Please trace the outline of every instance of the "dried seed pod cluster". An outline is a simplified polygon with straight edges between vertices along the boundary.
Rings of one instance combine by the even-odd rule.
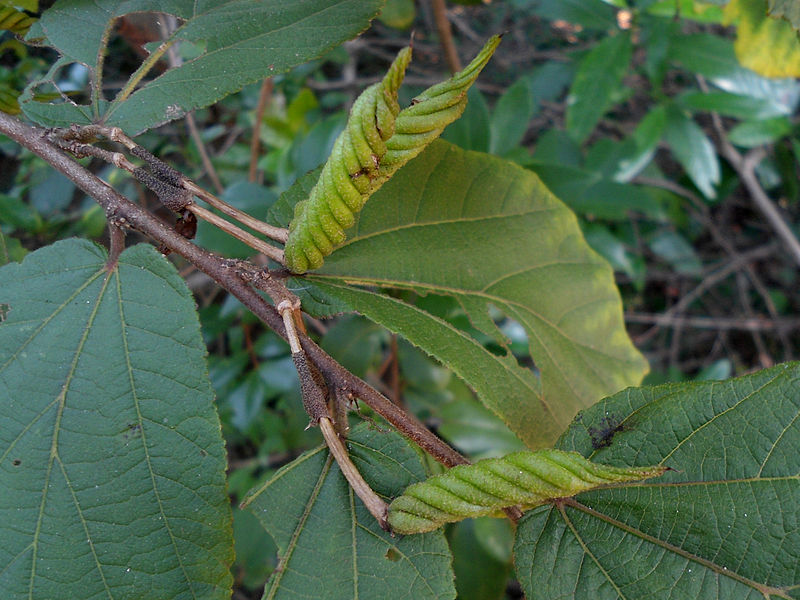
[[[467,102],[466,93],[492,55],[500,40],[500,36],[493,36],[468,66],[448,80],[431,87],[415,98],[410,107],[400,110],[396,96],[411,57],[411,47],[406,47],[400,52],[382,81],[366,89],[354,103],[345,129],[335,142],[332,152],[308,198],[296,205],[285,249],[286,266],[293,272],[298,274],[321,266],[325,257],[346,239],[345,230],[354,224],[356,215],[370,196],[398,170],[441,134],[445,127],[462,114]]]

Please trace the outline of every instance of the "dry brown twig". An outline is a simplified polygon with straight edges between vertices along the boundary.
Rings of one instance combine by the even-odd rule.
[[[218,285],[233,295],[268,327],[290,343],[293,351],[310,365],[306,383],[315,381],[313,373],[318,370],[329,387],[346,397],[351,396],[364,402],[402,433],[447,467],[469,463],[466,459],[430,431],[412,415],[403,410],[346,369],[326,353],[295,324],[293,315],[298,312],[299,305],[291,293],[267,271],[245,261],[231,261],[199,247],[142,207],[132,202],[66,154],[63,145],[81,143],[102,131],[97,127],[74,130],[73,141],[62,131],[60,136],[53,132],[28,125],[8,115],[0,113],[0,132],[43,159],[68,178],[102,207],[110,225],[121,232],[112,233],[112,252],[121,253],[123,227],[135,229],[186,260],[213,279]],[[317,391],[312,393],[309,416],[326,421],[322,431],[334,446],[339,438],[327,408],[320,398],[319,386],[315,385]],[[381,521],[385,504],[369,500],[373,513]],[[281,315],[255,288],[265,290],[284,311]],[[508,514],[518,519],[519,511],[511,509]],[[107,268],[112,268],[115,257],[111,255]],[[121,140],[120,131],[115,136]]]

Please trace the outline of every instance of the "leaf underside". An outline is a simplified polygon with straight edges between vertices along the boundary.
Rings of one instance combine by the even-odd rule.
[[[626,390],[583,412],[557,444],[562,450],[575,450],[594,461],[620,465],[660,464],[674,468],[657,480],[584,493],[567,503],[533,509],[519,524],[515,550],[517,574],[529,597],[568,597],[600,599],[765,598],[800,598],[800,411],[800,364],[792,363],[726,382],[678,384]]]
[[[90,3],[80,0],[62,0],[46,12],[28,37],[41,38],[63,55],[60,64],[40,81],[33,82],[28,88],[21,104],[26,116],[48,127],[97,122],[120,127],[131,135],[183,116],[191,110],[212,104],[246,85],[283,72],[319,56],[367,28],[384,3],[380,0],[215,0],[172,0],[165,2],[150,0],[100,0]],[[105,98],[97,91],[102,88],[102,64],[108,40],[103,41],[119,17],[133,12],[154,12],[175,15],[180,26],[170,39],[190,42],[203,50],[200,55],[145,81],[127,98]],[[59,70],[72,63],[87,65],[93,87],[92,104],[78,105],[68,99],[60,103],[34,102],[32,95],[40,85],[57,80]]]
[[[106,251],[90,242],[72,239],[46,247],[0,269],[0,304],[7,308],[0,320],[0,491],[0,589],[4,598],[164,598],[221,599],[230,597],[232,552],[231,513],[225,489],[226,456],[205,365],[205,351],[191,294],[171,264],[147,244],[125,250],[113,271],[105,270]]]
[[[393,536],[382,530],[354,494],[326,449],[320,448],[304,454],[251,491],[244,503],[256,516],[278,545],[280,564],[267,585],[263,598],[276,599],[304,597],[331,600],[350,600],[354,598],[431,599],[455,598],[450,550],[441,531],[415,536]],[[407,484],[426,478],[418,456],[398,434],[368,429],[361,425],[353,430],[348,441],[348,449],[354,462],[372,488],[385,497],[397,496]]]
[[[348,241],[333,253],[320,270],[308,275],[298,285],[300,292],[318,303],[329,297],[336,309],[347,306],[398,333],[451,368],[475,390],[484,404],[496,413],[532,449],[551,445],[578,411],[603,397],[638,382],[648,367],[625,333],[620,299],[610,266],[585,243],[574,214],[547,190],[537,176],[502,159],[463,150],[439,140],[401,170],[368,201]],[[476,337],[402,299],[384,293],[375,286],[453,297],[478,332],[505,347],[491,310],[524,326],[541,380],[528,368],[521,367],[513,356],[493,354]],[[286,201],[301,195],[291,190],[273,208],[276,221],[287,214]]]

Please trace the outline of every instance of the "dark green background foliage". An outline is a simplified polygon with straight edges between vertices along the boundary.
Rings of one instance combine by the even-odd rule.
[[[162,256],[131,230],[118,265],[108,268],[104,210],[44,162],[4,136],[0,138],[0,485],[0,583],[3,598],[289,598],[453,598],[479,600],[530,598],[800,598],[798,439],[800,329],[800,260],[776,229],[775,214],[795,241],[800,237],[798,102],[800,3],[795,0],[498,0],[447,3],[456,50],[465,64],[493,33],[507,34],[472,90],[464,115],[370,199],[347,240],[316,273],[286,280],[310,316],[309,334],[345,367],[396,401],[472,460],[552,445],[613,466],[670,466],[664,477],[586,493],[529,511],[514,531],[507,521],[489,518],[464,521],[421,536],[390,537],[367,515],[308,423],[288,346],[234,299],[180,258]],[[99,122],[120,127],[174,167],[252,216],[287,226],[295,203],[307,197],[358,93],[379,79],[414,30],[414,58],[400,92],[400,106],[448,75],[431,2],[406,0],[193,1],[0,2],[0,111],[49,127]],[[387,500],[441,468],[361,404],[354,406],[348,450],[370,484]],[[80,163],[169,223],[175,221],[136,180],[96,158]],[[228,257],[252,257],[252,249],[202,222],[196,243]],[[176,42],[163,56],[157,48],[164,38]],[[148,55],[161,58],[139,72]]]

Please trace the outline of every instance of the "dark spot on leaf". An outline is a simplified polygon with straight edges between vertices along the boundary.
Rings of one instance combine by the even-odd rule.
[[[6,318],[12,307],[8,304],[2,303],[0,303],[0,323],[4,321],[5,321]]]
[[[398,551],[393,548],[389,548],[384,557],[393,562],[397,562],[401,559],[401,555]]]
[[[200,454],[202,457],[206,457],[208,454],[208,452],[203,449],[200,449]]]
[[[137,436],[141,434],[141,425],[139,424],[129,423],[126,427],[125,431],[123,433],[123,438],[126,442],[132,438]]]
[[[13,458],[12,463],[14,466],[18,466],[22,464],[20,463],[23,462],[19,459],[14,459]]]
[[[601,419],[599,427],[589,427],[588,432],[591,438],[591,443],[594,450],[610,446],[613,438],[617,432],[622,431],[627,428],[622,423],[621,419],[614,415],[607,415]]]

